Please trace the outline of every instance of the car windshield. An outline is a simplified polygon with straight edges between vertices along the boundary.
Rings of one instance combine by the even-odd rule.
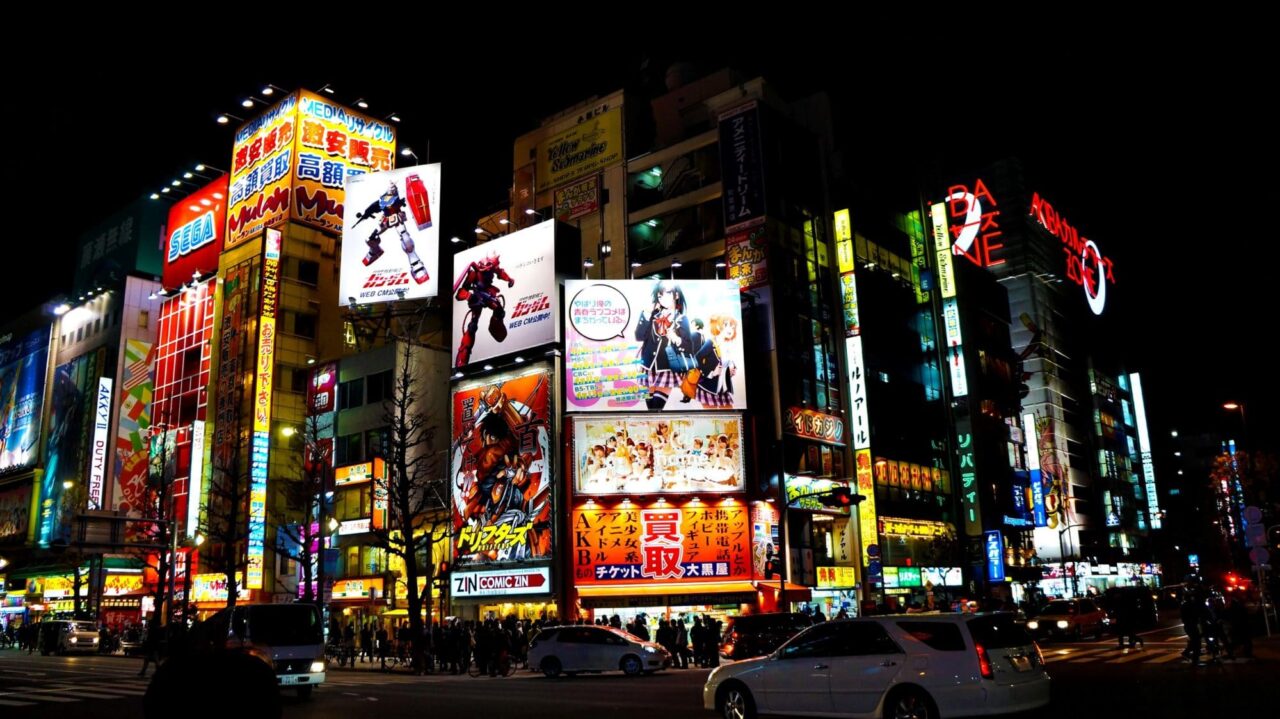
[[[81,632],[95,632],[96,628],[94,624],[90,622],[74,622],[73,625],[74,631]]]
[[[319,644],[323,643],[321,626],[316,608],[311,605],[293,604],[295,605],[258,605],[249,607],[251,612],[250,627],[253,642],[274,646],[294,646]]]
[[[1071,602],[1065,601],[1055,601],[1047,604],[1041,614],[1048,615],[1062,615],[1075,613],[1075,607]]]

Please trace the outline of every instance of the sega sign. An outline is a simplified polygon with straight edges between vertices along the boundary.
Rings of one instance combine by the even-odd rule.
[[[175,288],[190,281],[195,273],[207,273],[216,270],[226,231],[226,216],[229,178],[225,174],[192,194],[179,200],[170,208],[167,225],[163,283],[166,288]]]

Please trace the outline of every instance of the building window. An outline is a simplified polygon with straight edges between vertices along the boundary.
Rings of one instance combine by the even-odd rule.
[[[377,457],[386,459],[389,446],[389,431],[386,427],[366,432],[365,440],[366,456],[370,458]]]
[[[316,315],[298,313],[294,315],[294,334],[313,340],[316,336],[317,319]]]
[[[307,390],[308,374],[307,370],[300,368],[291,368],[291,374],[290,391],[297,393],[305,393]]]
[[[364,455],[362,445],[362,434],[356,433],[338,437],[335,443],[335,463],[340,466],[357,463],[364,461]]]
[[[145,329],[149,327],[149,310],[139,310],[137,324],[139,329]]]
[[[371,404],[378,403],[392,398],[393,392],[393,374],[391,369],[367,376],[367,403]]]
[[[349,381],[340,383],[338,389],[338,409],[343,410],[358,407],[364,405],[364,378],[359,378]]]
[[[313,286],[317,285],[320,267],[318,262],[307,260],[299,260],[297,264],[297,271],[296,278],[299,282]]]

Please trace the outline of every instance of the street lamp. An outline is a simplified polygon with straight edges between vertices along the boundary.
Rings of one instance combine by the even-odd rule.
[[[1247,441],[1248,438],[1245,406],[1244,402],[1228,401],[1222,404],[1222,408],[1229,411],[1239,411],[1241,419],[1241,425],[1242,439]]]

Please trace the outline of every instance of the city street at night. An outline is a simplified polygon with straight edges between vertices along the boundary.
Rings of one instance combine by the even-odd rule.
[[[649,719],[657,714],[672,718],[713,716],[700,707],[701,689],[708,670],[679,670],[633,679],[616,673],[549,680],[536,673],[522,671],[509,678],[472,678],[466,675],[418,677],[395,671],[384,673],[359,664],[357,669],[330,670],[326,684],[307,702],[285,693],[285,718],[341,719],[374,716],[385,718],[428,714],[423,701],[429,701],[430,715],[533,719],[573,716]],[[1280,660],[1280,637],[1256,641],[1254,661],[1235,660],[1194,668],[1180,657],[1186,638],[1177,623],[1144,633],[1145,649],[1120,652],[1114,640],[1048,643],[1042,648],[1052,681],[1052,702],[1045,710],[1031,713],[1037,717],[1122,716],[1179,717],[1189,716],[1218,717],[1278,705],[1280,688],[1275,679]],[[0,654],[0,704],[6,717],[61,717],[141,716],[146,681],[135,677],[140,660],[117,657],[42,657],[4,650]]]

